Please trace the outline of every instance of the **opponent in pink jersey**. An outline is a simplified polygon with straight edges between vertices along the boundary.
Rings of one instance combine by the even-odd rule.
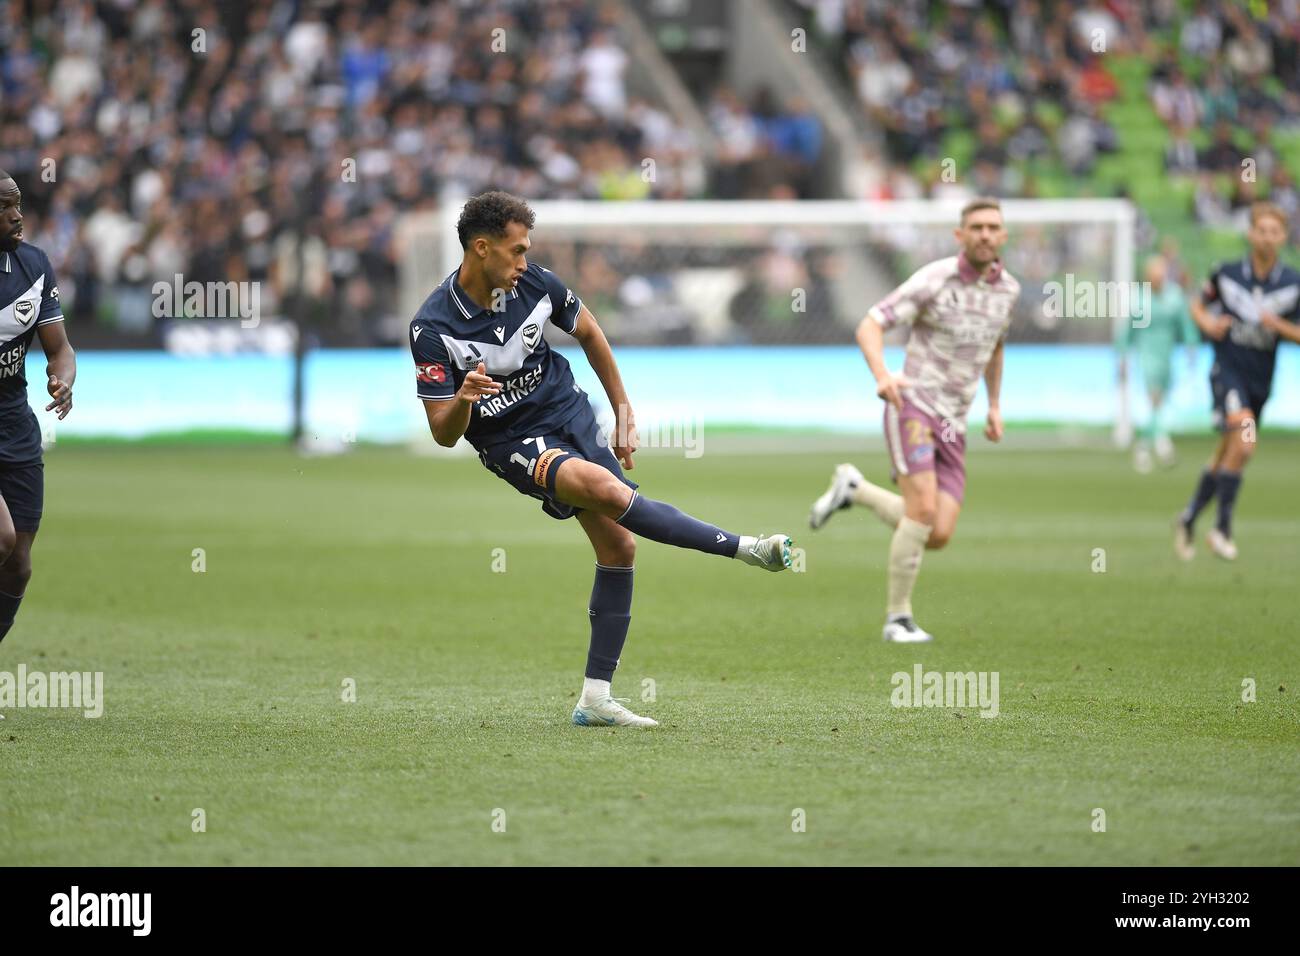
[[[919,642],[933,639],[912,618],[911,595],[925,548],[940,549],[952,538],[964,495],[966,417],[982,376],[986,382],[989,404],[985,436],[996,443],[1003,434],[999,403],[1004,341],[1020,285],[1002,266],[998,253],[1007,238],[998,201],[982,198],[966,205],[954,234],[962,249],[959,255],[927,264],[870,310],[857,329],[857,340],[876,379],[878,396],[885,400],[884,425],[892,475],[902,495],[870,483],[851,463],[837,466],[829,489],[813,505],[809,525],[818,529],[835,511],[857,503],[868,507],[894,530],[889,553],[887,620],[882,633],[886,641]],[[896,376],[886,368],[883,357],[883,332],[899,324],[911,326],[903,372]]]

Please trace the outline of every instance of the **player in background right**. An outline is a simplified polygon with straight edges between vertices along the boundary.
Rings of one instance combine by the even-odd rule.
[[[1270,394],[1279,337],[1300,343],[1300,273],[1281,262],[1278,256],[1286,241],[1288,225],[1285,213],[1275,205],[1263,202],[1252,205],[1247,240],[1250,254],[1241,261],[1224,264],[1215,269],[1205,285],[1199,301],[1192,301],[1192,315],[1201,332],[1214,343],[1214,362],[1210,375],[1215,425],[1223,433],[1217,448],[1200,476],[1192,498],[1175,523],[1175,551],[1179,558],[1190,561],[1194,555],[1194,522],[1201,511],[1218,496],[1217,525],[1206,535],[1209,548],[1224,560],[1234,560],[1238,553],[1232,532],[1233,509],[1242,483],[1242,471],[1256,449],[1261,412]]]
[[[1128,377],[1130,349],[1136,351],[1141,375],[1151,406],[1150,417],[1137,436],[1134,452],[1134,466],[1139,473],[1150,473],[1156,458],[1166,467],[1174,463],[1174,448],[1163,416],[1163,405],[1172,381],[1172,356],[1178,342],[1187,346],[1189,358],[1193,363],[1199,337],[1182,288],[1169,275],[1168,264],[1162,256],[1154,256],[1146,261],[1144,276],[1151,289],[1150,301],[1138,306],[1129,320],[1125,321],[1117,332],[1115,344],[1119,355],[1119,374],[1122,381]]]
[[[893,531],[888,551],[886,621],[881,633],[885,642],[916,643],[933,640],[913,619],[912,594],[925,549],[942,549],[953,536],[964,498],[967,413],[983,376],[989,402],[984,436],[996,443],[1003,436],[1000,393],[1006,339],[1021,286],[1004,268],[999,252],[1008,238],[998,200],[980,197],[963,207],[955,234],[960,254],[928,263],[869,310],[855,334],[884,403],[884,428],[892,475],[901,495],[868,481],[852,463],[838,465],[827,491],[811,506],[810,527],[821,528],[836,511],[863,504]],[[891,373],[884,362],[883,332],[898,325],[909,328],[903,375]]]

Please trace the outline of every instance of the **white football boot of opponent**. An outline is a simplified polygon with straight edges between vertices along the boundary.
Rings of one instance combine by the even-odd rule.
[[[1187,562],[1193,560],[1195,556],[1195,545],[1192,531],[1184,524],[1181,515],[1174,520],[1174,550],[1177,557],[1181,560]]]
[[[777,533],[765,537],[741,536],[736,558],[754,566],[777,572],[788,569],[792,566],[791,550],[793,540],[787,535]]]
[[[885,642],[904,643],[918,643],[929,642],[933,640],[933,636],[919,628],[909,614],[887,620],[882,632],[882,637]]]
[[[811,528],[817,529],[824,525],[836,511],[850,508],[852,504],[852,489],[866,480],[856,467],[848,463],[838,465],[834,471],[830,485],[826,492],[815,501],[810,512],[809,523]]]
[[[888,619],[883,630],[879,635],[894,644],[923,644],[927,641],[935,640],[935,636],[920,629],[909,613],[901,617]]]
[[[573,723],[580,726],[613,726],[654,727],[659,723],[653,719],[635,714],[622,705],[623,702],[630,702],[630,698],[616,698],[606,696],[585,705],[580,702],[575,706],[572,717]]]
[[[1238,551],[1234,542],[1228,538],[1216,527],[1208,532],[1206,540],[1211,551],[1220,558],[1229,561],[1237,560]]]

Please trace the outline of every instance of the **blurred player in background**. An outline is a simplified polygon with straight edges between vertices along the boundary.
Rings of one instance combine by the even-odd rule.
[[[535,214],[523,200],[502,192],[486,192],[467,201],[457,226],[464,253],[462,264],[431,293],[411,323],[411,347],[417,370],[417,396],[423,400],[430,428],[438,444],[452,448],[463,435],[476,449],[484,466],[522,493],[541,499],[543,511],[557,520],[576,516],[596,552],[596,575],[589,605],[590,643],[583,691],[571,717],[576,725],[656,726],[656,721],[632,713],[611,695],[611,682],[630,624],[635,536],[729,558],[775,572],[791,567],[791,539],[782,533],[763,537],[735,535],[686,515],[669,504],[641,496],[619,466],[631,469],[637,444],[634,416],[608,341],[588,308],[554,273],[526,261]],[[617,416],[612,451],[598,427],[589,400],[575,382],[567,360],[547,345],[543,332],[547,322],[579,341]]]
[[[882,634],[884,640],[905,643],[930,641],[933,637],[915,624],[910,600],[925,548],[940,549],[952,538],[964,496],[966,417],[982,374],[985,378],[989,404],[985,436],[998,442],[1004,433],[999,404],[1005,339],[1021,284],[1004,270],[998,254],[1007,237],[999,204],[993,199],[976,199],[964,208],[955,234],[961,254],[927,264],[870,310],[858,327],[857,339],[877,383],[877,395],[885,400],[884,425],[893,476],[902,495],[869,483],[851,463],[837,466],[829,488],[813,505],[809,525],[819,529],[835,511],[857,503],[868,507],[894,531],[889,548],[887,617]],[[911,326],[902,375],[890,374],[883,359],[883,332],[899,324]]]
[[[1120,380],[1127,380],[1129,350],[1136,348],[1141,375],[1151,406],[1150,418],[1139,431],[1134,453],[1134,467],[1141,473],[1149,473],[1153,466],[1153,456],[1166,466],[1174,464],[1174,448],[1163,417],[1163,406],[1172,382],[1172,357],[1177,343],[1186,345],[1189,364],[1195,361],[1194,347],[1200,338],[1191,317],[1183,290],[1169,277],[1167,262],[1162,256],[1154,256],[1146,262],[1144,276],[1151,289],[1149,302],[1139,304],[1131,319],[1122,323],[1116,335]]]
[[[1193,496],[1175,523],[1175,552],[1183,561],[1194,558],[1194,521],[1211,500],[1218,498],[1217,522],[1206,538],[1214,555],[1233,561],[1239,553],[1232,534],[1233,509],[1241,487],[1243,470],[1256,449],[1262,410],[1270,394],[1279,338],[1300,343],[1300,273],[1280,261],[1279,254],[1287,240],[1288,219],[1278,206],[1261,202],[1251,206],[1247,258],[1217,267],[1206,282],[1199,300],[1192,303],[1192,315],[1201,332],[1214,343],[1214,362],[1210,377],[1215,425],[1222,433],[1220,442],[1198,480]]]
[[[31,550],[43,512],[42,432],[27,400],[26,355],[34,336],[38,336],[47,358],[47,388],[52,400],[45,408],[64,420],[72,407],[72,388],[76,373],[75,354],[67,338],[54,271],[44,251],[22,241],[24,234],[20,191],[12,176],[0,169],[0,453],[0,573],[0,642],[11,628],[32,573]]]

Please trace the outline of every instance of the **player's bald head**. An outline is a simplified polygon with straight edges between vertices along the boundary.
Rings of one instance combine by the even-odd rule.
[[[0,170],[0,251],[9,252],[15,251],[22,240],[23,228],[23,217],[21,209],[21,194],[14,179],[5,171]]]

